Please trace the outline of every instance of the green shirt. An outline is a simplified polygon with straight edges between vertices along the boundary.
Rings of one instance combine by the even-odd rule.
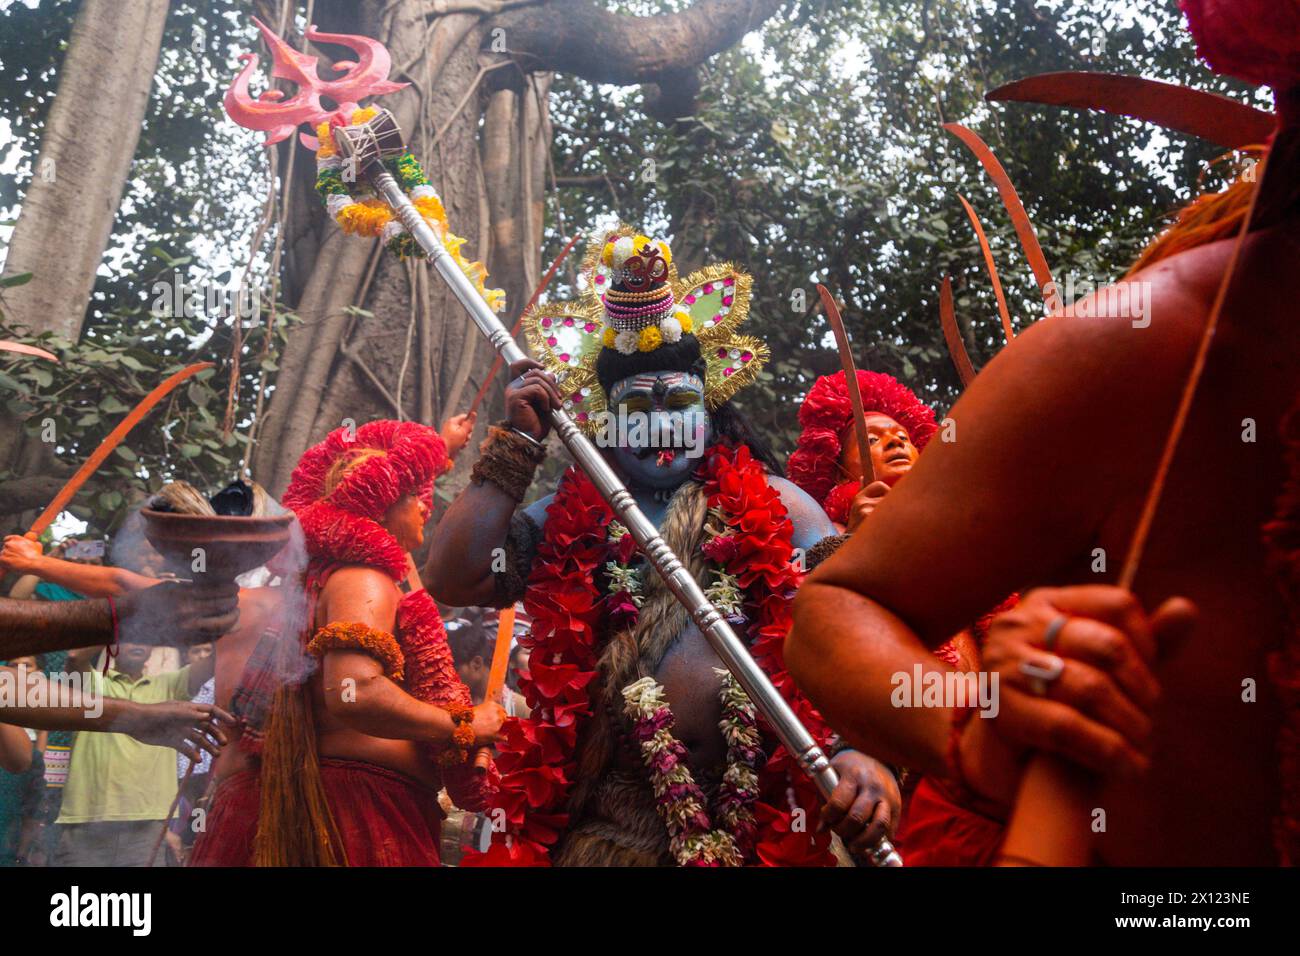
[[[159,820],[165,819],[178,787],[175,753],[171,748],[143,744],[126,734],[82,731],[74,744],[58,824]],[[89,674],[85,689],[105,696],[145,703],[190,699],[189,666],[137,680],[110,668],[105,676],[96,669]]]

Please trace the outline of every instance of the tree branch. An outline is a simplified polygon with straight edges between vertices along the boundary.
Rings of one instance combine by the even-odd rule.
[[[525,69],[569,73],[593,82],[620,85],[655,84],[662,78],[679,79],[681,74],[731,46],[775,14],[788,0],[700,0],[688,9],[676,13],[639,17],[610,12],[589,0],[551,0],[545,4],[515,8],[493,18],[492,25],[503,28],[510,54],[526,60]]]
[[[5,516],[13,515],[36,508],[45,506],[64,485],[68,476],[55,476],[47,474],[16,478],[0,483],[0,515]]]

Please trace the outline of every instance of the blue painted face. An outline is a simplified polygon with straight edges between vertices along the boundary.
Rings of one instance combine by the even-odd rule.
[[[631,485],[653,489],[669,489],[681,484],[699,464],[711,436],[711,424],[705,403],[703,380],[693,374],[666,371],[639,374],[615,382],[610,392],[609,409],[596,443],[609,449],[614,463]]]

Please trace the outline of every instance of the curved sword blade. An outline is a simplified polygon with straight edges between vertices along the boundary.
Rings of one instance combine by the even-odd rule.
[[[1007,344],[1015,337],[1004,293],[986,234],[975,211],[965,197],[957,194],[972,224],[981,248],[994,290]]]
[[[846,385],[854,416],[854,430],[862,462],[862,482],[864,486],[875,480],[874,469],[865,422],[865,411],[856,376],[856,369],[845,327],[836,302],[824,285],[818,284],[817,288],[836,340],[843,370],[846,378]]]
[[[944,125],[944,129],[955,135],[973,152],[996,186],[1019,237],[1022,247],[1046,304],[1050,308],[1054,298],[1054,284],[1050,270],[1033,226],[1020,198],[1003,166],[985,142],[975,133],[961,124],[949,123]]]
[[[141,400],[121,422],[105,437],[97,448],[63,487],[32,525],[27,533],[28,537],[35,538],[47,528],[109,455],[121,442],[129,431],[145,417],[149,411],[181,383],[202,370],[213,367],[211,361],[193,364],[171,375]]]
[[[944,337],[954,366],[964,389],[975,378],[976,374],[958,327],[956,319],[950,277],[944,276],[940,291],[940,316]]]
[[[5,341],[0,341],[0,350],[35,356],[59,364],[59,360],[57,356],[45,350],[22,343],[7,340]]]
[[[986,100],[1026,102],[1097,111],[1126,116],[1204,139],[1228,149],[1263,143],[1272,135],[1277,123],[1276,115],[1221,95],[1161,81],[1131,76],[1093,72],[1054,72],[1025,78],[1000,87],[986,94]]]

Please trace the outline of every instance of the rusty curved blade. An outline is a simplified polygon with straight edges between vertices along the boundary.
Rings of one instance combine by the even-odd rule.
[[[515,605],[512,605],[499,611],[497,635],[484,701],[504,704],[502,691],[504,687],[513,635],[513,629],[516,613]],[[489,747],[482,747],[475,752],[473,764],[477,771],[485,772],[491,763],[493,750]]]
[[[522,311],[511,332],[512,337],[517,336],[522,326],[523,320],[549,285],[563,262],[577,242],[582,238],[582,233],[576,233],[556,257],[536,288]],[[470,406],[468,414],[476,412],[502,365],[502,359],[498,353],[489,374],[485,378]]]
[[[1015,337],[1004,293],[989,244],[981,223],[975,211],[965,197],[957,194],[972,224],[981,248],[994,290],[1007,344]]]
[[[484,699],[490,701],[499,701],[501,691],[504,686],[513,637],[513,630],[516,614],[516,606],[512,605],[499,611],[498,629],[490,668],[486,694]]]
[[[213,367],[212,362],[203,362],[190,365],[170,376],[143,398],[104,439],[78,470],[61,489],[32,525],[27,534],[32,537],[37,536],[47,528],[109,455],[121,442],[130,430],[146,416],[148,412],[181,383],[202,370]]]
[[[958,327],[956,319],[950,277],[944,276],[940,291],[940,317],[944,336],[952,361],[963,387],[967,387],[974,378],[976,374]]]
[[[874,467],[871,456],[865,421],[865,412],[856,374],[856,369],[846,331],[837,304],[824,285],[818,284],[817,288],[824,308],[835,336],[854,417],[854,429],[863,468],[862,481],[863,486],[875,480]]]
[[[45,350],[32,346],[17,342],[4,340],[6,341],[0,341],[0,350],[35,356],[45,359],[59,365],[59,360],[57,356]]]
[[[943,128],[958,137],[976,156],[996,186],[1015,228],[1046,305],[1050,308],[1054,298],[1054,284],[1050,270],[1033,226],[1020,198],[1003,166],[985,142],[975,133],[961,124],[947,123]]]
[[[1036,103],[1122,115],[1202,138],[1228,149],[1263,143],[1271,136],[1277,124],[1276,115],[1222,95],[1153,79],[1096,72],[1053,72],[1025,78],[1002,86],[986,94],[985,100]]]

